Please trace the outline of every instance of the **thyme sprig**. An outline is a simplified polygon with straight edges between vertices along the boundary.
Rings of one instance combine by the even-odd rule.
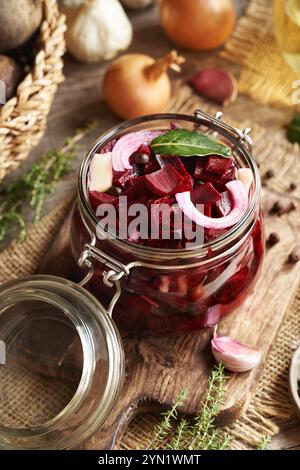
[[[193,420],[189,420],[182,418],[178,421],[178,408],[183,405],[187,397],[186,391],[181,391],[175,401],[171,409],[163,414],[163,420],[154,428],[154,434],[148,446],[148,449],[156,449],[159,447],[165,447],[172,450],[220,450],[227,449],[230,445],[231,441],[231,437],[221,429],[216,428],[215,423],[215,419],[222,405],[225,392],[225,388],[226,378],[223,365],[218,363],[214,368],[209,379],[204,401],[199,412]]]
[[[46,196],[53,193],[59,180],[65,175],[69,173],[72,169],[71,163],[76,157],[77,144],[81,140],[95,128],[95,123],[89,123],[84,128],[78,129],[74,137],[66,139],[65,143],[60,150],[56,149],[48,152],[36,163],[32,167],[27,173],[23,174],[17,179],[4,185],[0,186],[0,241],[3,241],[10,231],[12,227],[16,226],[19,240],[22,241],[26,238],[26,225],[24,213],[26,206],[30,206],[33,211],[33,218],[34,224],[40,220]]]
[[[166,412],[162,413],[163,418],[160,424],[156,425],[154,429],[154,435],[146,449],[152,449],[163,442],[165,438],[167,438],[169,434],[173,428],[173,420],[177,420],[178,414],[178,408],[184,404],[187,397],[187,393],[185,390],[181,390],[175,400],[171,409]]]

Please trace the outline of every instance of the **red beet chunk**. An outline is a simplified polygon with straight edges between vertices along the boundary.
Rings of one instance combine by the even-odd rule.
[[[142,176],[138,177],[132,177],[128,182],[128,188],[126,192],[123,194],[127,195],[129,201],[136,201],[144,198],[147,200],[152,198],[153,197],[153,193],[147,186],[146,176]]]
[[[222,175],[228,170],[232,163],[231,159],[213,155],[208,157],[205,163],[204,167],[206,171],[217,174],[218,175]]]
[[[109,194],[96,191],[90,191],[89,193],[89,197],[90,203],[93,209],[96,211],[98,207],[102,204],[111,204],[115,206],[117,205],[118,201],[118,197],[110,195]]]
[[[175,168],[178,173],[184,178],[186,186],[191,188],[192,190],[193,184],[193,179],[188,171],[182,161],[179,157],[175,158],[174,158],[171,163]]]
[[[232,204],[230,195],[228,191],[224,191],[226,192],[221,193],[221,199],[216,202],[216,208],[218,213],[221,217],[224,216],[228,215],[231,210]]]
[[[205,233],[206,239],[207,242],[213,240],[214,240],[220,237],[226,233],[227,231],[227,229],[206,229]]]
[[[164,196],[176,194],[176,193],[186,191],[191,191],[192,187],[192,182],[190,176],[188,181],[187,177],[182,176],[174,167],[173,165],[168,163],[165,167],[153,173],[144,176],[146,185],[148,189],[158,196]]]
[[[232,276],[214,295],[218,302],[223,303],[228,303],[234,300],[239,293],[244,289],[245,285],[248,281],[249,268],[245,266]]]
[[[234,179],[235,175],[235,171],[236,167],[234,161],[231,159],[221,158],[219,162],[217,162],[218,157],[211,156],[206,159],[202,158],[197,159],[194,174],[194,178],[207,182],[224,184]]]
[[[196,187],[191,193],[191,199],[194,204],[210,204],[210,205],[214,204],[221,199],[221,196],[219,192],[213,187],[211,183],[206,183]]]
[[[146,165],[144,169],[144,175],[152,173],[159,170],[161,168],[156,158],[152,156],[150,156],[150,160],[149,161]]]
[[[100,150],[99,154],[100,153],[101,154],[111,152],[113,149],[117,141],[118,140],[114,139],[110,141]]]
[[[151,153],[151,149],[149,145],[141,144],[136,153],[143,153],[149,156],[150,158]]]
[[[133,169],[127,169],[129,170],[121,171],[114,171],[113,174],[113,186],[116,186],[124,188],[126,185],[126,184],[130,182],[131,178],[133,178],[135,175]]]
[[[231,161],[231,164],[226,171],[221,177],[220,182],[225,184],[226,183],[235,179],[235,174],[236,166],[234,162],[235,161]]]

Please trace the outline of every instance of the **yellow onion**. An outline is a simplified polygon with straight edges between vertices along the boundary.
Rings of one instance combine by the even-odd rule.
[[[220,46],[226,41],[232,32],[235,22],[235,11],[232,0],[162,0],[160,6],[160,18],[162,27],[169,38],[176,44],[182,47],[193,50],[198,51],[210,50]]]
[[[170,100],[171,96],[171,83],[167,73],[169,68],[180,72],[180,64],[184,62],[184,58],[178,55],[176,51],[172,51],[163,57],[156,60],[149,56],[142,54],[127,54],[120,57],[113,61],[108,68],[104,77],[103,86],[103,91],[104,97],[109,107],[120,117],[124,119],[129,119],[148,114],[158,113],[163,112]]]

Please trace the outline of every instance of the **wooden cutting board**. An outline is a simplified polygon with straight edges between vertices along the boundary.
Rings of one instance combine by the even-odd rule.
[[[189,398],[182,411],[188,413],[196,413],[201,404],[210,372],[214,361],[210,349],[211,329],[190,334],[170,337],[148,337],[140,338],[129,334],[123,338],[126,360],[126,375],[124,387],[118,402],[102,429],[97,432],[83,445],[83,449],[111,449],[141,405],[145,408],[157,403],[166,406],[170,405],[180,390],[184,388],[188,391]],[[228,374],[227,393],[224,408],[218,418],[219,425],[227,425],[243,413],[252,397],[266,359],[289,304],[300,281],[300,265],[291,265],[285,262],[300,229],[297,217],[285,216],[280,217],[267,215],[274,200],[278,200],[278,193],[269,189],[263,189],[263,204],[268,232],[275,231],[279,234],[281,242],[267,251],[262,274],[253,293],[241,308],[222,322],[219,327],[219,333],[229,335],[248,345],[258,349],[262,352],[263,359],[260,365],[249,373],[239,374]],[[72,260],[68,245],[70,216],[68,216],[39,271],[40,272],[72,278]],[[280,199],[286,202],[294,198],[290,195],[280,195]]]

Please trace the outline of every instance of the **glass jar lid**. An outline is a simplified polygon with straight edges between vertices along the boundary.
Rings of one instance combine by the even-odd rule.
[[[85,440],[102,425],[108,416],[120,392],[124,375],[124,355],[122,343],[117,328],[103,306],[86,290],[74,283],[62,278],[42,275],[9,282],[0,287],[0,449],[63,449],[76,447]]]

